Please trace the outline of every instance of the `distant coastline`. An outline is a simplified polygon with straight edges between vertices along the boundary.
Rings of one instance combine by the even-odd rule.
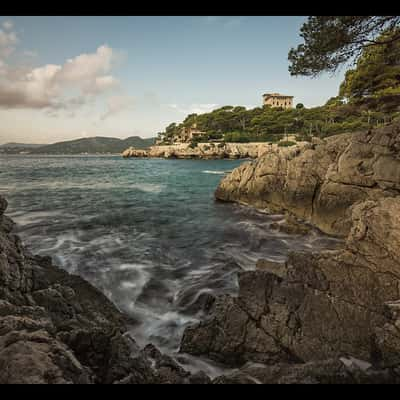
[[[108,137],[99,137],[83,138],[75,140],[60,142],[44,145],[34,144],[12,143],[5,144],[0,146],[0,154],[19,155],[25,156],[28,155],[120,155],[127,147],[134,146],[135,148],[144,149],[149,147],[155,143],[155,138],[142,138],[138,136],[133,136],[123,139]]]

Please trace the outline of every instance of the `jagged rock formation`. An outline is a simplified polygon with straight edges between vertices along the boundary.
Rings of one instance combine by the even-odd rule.
[[[347,236],[344,247],[340,250],[318,253],[292,253],[285,265],[261,262],[257,270],[239,273],[239,293],[238,297],[226,296],[217,299],[206,319],[197,325],[187,328],[182,341],[181,351],[202,355],[237,366],[250,362],[263,363],[262,371],[272,376],[268,365],[281,364],[290,366],[288,374],[293,377],[293,371],[307,371],[313,365],[314,376],[322,362],[348,356],[368,361],[381,371],[375,377],[389,376],[392,381],[399,381],[400,349],[400,134],[399,124],[370,132],[337,136],[315,146],[309,145],[266,154],[258,160],[239,167],[222,181],[216,193],[217,198],[230,201],[238,201],[277,211],[282,209],[312,222],[325,231]],[[342,381],[340,377],[330,369],[330,380]],[[244,379],[240,370],[235,379]]]
[[[217,159],[228,158],[232,159],[247,158],[255,158],[260,156],[266,152],[278,147],[276,144],[262,143],[209,143],[198,143],[194,148],[188,143],[184,143],[171,145],[153,146],[148,150],[143,150],[132,148],[125,150],[122,154],[124,158],[133,157],[171,158],[187,159],[189,158],[212,159]]]
[[[400,123],[375,130],[334,136],[311,144],[302,144],[288,148],[273,148],[255,161],[243,164],[223,179],[216,191],[217,200],[235,201],[276,212],[288,211],[297,217],[309,221],[327,233],[346,237],[351,227],[351,205],[363,201],[374,200],[387,196],[398,196],[400,189]]]
[[[193,375],[186,371],[172,358],[162,354],[154,347],[150,345],[141,350],[130,336],[126,333],[129,320],[98,290],[78,276],[71,275],[52,264],[50,259],[31,255],[23,246],[18,236],[12,233],[14,223],[4,215],[8,203],[0,195],[0,384],[9,383],[199,383],[209,383],[208,377],[201,373]]]
[[[214,384],[375,384],[390,384],[399,382],[399,372],[392,369],[375,369],[371,364],[355,359],[351,357],[347,358],[344,357],[339,359],[331,359],[300,364],[278,363],[274,365],[265,365],[250,363],[240,369],[229,374],[215,378],[212,382]]]

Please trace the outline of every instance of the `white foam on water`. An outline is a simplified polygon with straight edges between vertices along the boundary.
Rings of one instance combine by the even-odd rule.
[[[140,190],[144,192],[155,193],[160,193],[164,189],[163,185],[147,183],[136,183],[132,184],[123,182],[92,182],[88,181],[78,182],[52,181],[42,181],[38,182],[34,182],[24,185],[23,189],[18,185],[11,185],[7,186],[7,191],[22,191],[43,189],[50,190],[71,190],[75,189],[88,190],[106,190],[130,188]]]
[[[148,266],[143,264],[121,264],[117,269],[120,271],[134,271],[135,275],[132,280],[126,281],[120,281],[119,288],[124,291],[129,291],[131,300],[129,304],[129,308],[134,309],[136,300],[142,292],[144,287],[151,279],[151,273],[147,270]]]
[[[205,170],[201,172],[207,174],[212,174],[223,175],[229,172],[230,171],[223,171],[215,170],[217,171],[209,170]]]
[[[162,185],[146,183],[142,183],[140,184],[132,184],[128,185],[128,188],[132,188],[137,189],[144,192],[153,193],[161,193],[164,188],[164,186]]]
[[[21,213],[21,212],[10,213],[8,214],[17,224],[22,226],[46,220],[49,218],[52,218],[66,214],[62,211],[45,212],[39,211],[36,212],[34,211],[30,212],[25,212]]]

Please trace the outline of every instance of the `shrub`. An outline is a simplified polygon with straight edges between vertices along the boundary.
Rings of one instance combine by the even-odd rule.
[[[289,141],[282,141],[278,143],[278,146],[281,147],[289,147],[297,144],[295,143],[297,142]]]
[[[302,141],[311,142],[311,137],[307,134],[299,134],[301,135],[296,135],[296,141]]]

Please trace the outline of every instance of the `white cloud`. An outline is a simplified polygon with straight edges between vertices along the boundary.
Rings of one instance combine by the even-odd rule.
[[[0,30],[0,58],[5,58],[7,57],[14,51],[17,44],[19,40],[15,32],[6,32],[5,30],[1,29]]]
[[[93,80],[88,80],[86,86],[85,84],[82,88],[83,92],[87,94],[98,94],[117,87],[119,85],[119,81],[115,78],[113,76],[107,75],[108,76],[103,76],[97,77]]]
[[[82,54],[72,59],[67,60],[59,74],[59,79],[66,82],[80,82],[93,80],[97,77],[105,74],[111,70],[111,66],[113,55],[113,49],[105,45],[104,45],[99,47],[95,53],[87,54]]]
[[[193,104],[185,106],[183,106],[176,104],[169,104],[168,106],[176,110],[181,113],[186,114],[186,115],[195,113],[198,114],[206,113],[211,111],[216,108],[219,104],[214,104],[209,103],[205,104]]]
[[[4,29],[9,30],[11,30],[14,26],[13,22],[10,20],[6,20],[8,21],[4,21],[2,25]]]
[[[37,52],[30,50],[26,50],[22,52],[25,57],[28,57],[33,58],[38,56]]]
[[[130,96],[123,95],[119,95],[117,96],[113,96],[108,99],[106,112],[101,116],[101,119],[104,120],[109,117],[118,113],[126,110],[133,109],[134,105],[134,99]]]
[[[84,104],[89,97],[101,94],[115,88],[118,84],[118,80],[109,74],[112,68],[113,54],[113,49],[103,44],[93,53],[83,54],[68,60],[62,65],[49,64],[34,69],[18,68],[0,64],[0,107],[7,108],[67,108]],[[68,98],[65,93],[74,89],[78,90],[78,97]]]

